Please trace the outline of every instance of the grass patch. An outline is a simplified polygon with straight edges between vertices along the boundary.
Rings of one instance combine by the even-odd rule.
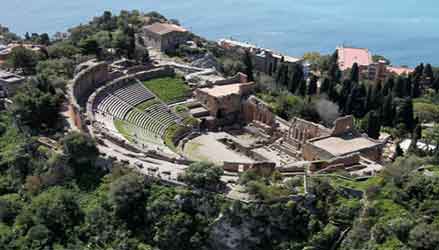
[[[165,145],[175,152],[177,152],[177,149],[175,144],[174,143],[174,139],[180,134],[184,132],[188,129],[187,128],[178,124],[174,124],[167,129],[165,133],[164,138]]]
[[[190,91],[190,87],[184,83],[182,79],[174,77],[167,77],[163,78],[159,78],[143,82],[144,86],[150,90],[162,100],[165,102],[170,102],[182,99],[188,95]]]
[[[156,99],[151,99],[153,100],[149,100],[141,103],[136,106],[137,107],[134,107],[142,112],[153,105],[156,104],[160,103],[161,102]]]
[[[364,181],[351,181],[347,179],[342,178],[335,175],[328,174],[328,175],[321,177],[312,177],[315,178],[322,178],[328,180],[332,187],[342,187],[349,188],[365,192],[369,187],[374,186],[382,186],[383,182],[384,181],[382,177],[376,176]]]
[[[119,133],[125,138],[129,141],[132,142],[130,130],[125,126],[125,122],[121,120],[117,119],[115,121],[114,119],[114,124]]]

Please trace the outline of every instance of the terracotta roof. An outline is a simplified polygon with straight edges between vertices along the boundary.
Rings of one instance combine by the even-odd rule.
[[[143,27],[146,29],[154,33],[156,33],[162,35],[172,32],[187,32],[187,30],[180,26],[174,24],[164,23],[159,23],[157,22],[150,25]]]
[[[373,63],[372,56],[368,49],[358,48],[339,47],[337,48],[338,56],[338,61],[340,69],[343,71],[352,67],[353,64],[356,63],[360,66],[367,66]]]

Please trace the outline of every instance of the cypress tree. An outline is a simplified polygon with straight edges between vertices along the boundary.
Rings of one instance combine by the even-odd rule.
[[[367,126],[366,132],[369,137],[374,139],[378,139],[380,135],[381,125],[381,121],[379,115],[376,111],[372,111],[368,113]]]
[[[401,101],[400,102],[397,109],[396,118],[396,124],[404,124],[406,128],[408,131],[412,131],[414,128],[416,124],[415,124],[413,107],[413,103],[411,98],[406,98]]]
[[[307,93],[310,96],[315,95],[317,94],[318,84],[317,86],[318,78],[314,75],[312,75],[309,82]]]
[[[398,78],[395,85],[393,89],[393,93],[395,96],[396,97],[402,98],[407,96],[406,90],[407,90],[406,84],[403,78],[402,77],[398,77]]]
[[[349,96],[352,89],[352,83],[349,79],[345,79],[342,84],[342,88],[340,92],[340,98],[338,98],[337,102],[339,106],[343,111],[347,101],[347,97]]]
[[[331,55],[329,64],[328,75],[331,80],[335,82],[339,82],[341,77],[341,72],[338,66],[338,52],[337,50]]]
[[[424,69],[423,74],[424,78],[428,81],[429,85],[433,82],[434,77],[433,70],[431,64],[426,64],[426,65]]]
[[[437,74],[433,82],[432,86],[433,90],[435,90],[436,93],[439,93],[439,75]]]
[[[353,83],[354,82],[358,83],[359,81],[359,67],[357,63],[354,63],[352,66],[350,73],[350,79]]]
[[[345,106],[345,113],[348,114],[352,114],[357,118],[363,118],[366,112],[365,108],[366,90],[364,85],[360,84],[355,84],[352,89]]]
[[[387,79],[382,90],[382,96],[387,96],[393,91],[394,83],[394,79],[392,77]]]
[[[368,85],[367,90],[367,95],[365,101],[365,106],[366,112],[368,112],[373,109],[374,101],[374,89],[372,85]]]
[[[301,83],[304,79],[304,74],[302,65],[297,63],[295,64],[294,64],[291,71],[291,75],[288,87],[291,92],[294,93],[295,93],[298,88],[300,87]],[[306,88],[305,91],[306,93]]]
[[[247,49],[245,52],[244,58],[245,72],[248,78],[248,81],[254,81],[253,63],[252,60],[250,52]]]
[[[419,80],[415,79],[414,83],[413,81],[413,86],[411,90],[411,94],[412,98],[417,98],[421,96],[421,91],[420,84]]]
[[[371,109],[377,109],[381,107],[383,103],[383,97],[381,93],[382,93],[382,86],[381,81],[378,81],[374,87],[373,90],[371,107],[373,108]]]
[[[390,92],[390,94],[386,96],[382,107],[382,117],[383,125],[388,126],[393,126],[394,116],[395,116],[393,100],[393,96]]]
[[[327,94],[328,96],[329,92],[329,91],[331,83],[329,79],[328,78],[324,78],[321,84],[319,92],[321,94]]]
[[[296,95],[303,96],[305,96],[307,91],[307,85],[305,80],[301,80],[297,89],[296,90]]]

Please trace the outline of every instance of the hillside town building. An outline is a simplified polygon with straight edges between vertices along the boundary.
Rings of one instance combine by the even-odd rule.
[[[412,73],[414,70],[406,67],[396,67],[388,65],[386,61],[381,60],[374,62],[371,52],[365,48],[357,48],[340,46],[336,48],[338,57],[338,64],[341,71],[346,71],[352,68],[355,63],[359,66],[360,72],[360,78],[364,80],[368,80],[375,81],[379,80],[383,81],[387,76],[392,74],[399,75],[406,75]]]
[[[21,47],[31,50],[35,52],[39,52],[46,48],[42,45],[38,45],[22,43],[11,43],[6,45],[0,46],[0,64],[4,63],[9,57],[12,52],[14,48]]]
[[[303,67],[305,75],[306,77],[308,74],[310,69],[310,65],[303,61],[303,59],[281,54],[282,53],[275,52],[269,49],[257,47],[257,46],[252,44],[233,40],[231,39],[221,39],[217,42],[222,48],[235,51],[239,53],[247,50],[251,53],[254,65],[255,70],[266,74],[271,75],[275,72],[280,64],[284,63],[290,66],[294,64],[301,64]]]
[[[190,35],[188,31],[182,27],[174,24],[166,23],[159,23],[157,22],[150,25],[143,27],[142,31],[142,37],[146,46],[164,52],[172,52],[176,50],[179,45],[183,44],[189,40]]]
[[[9,72],[1,70],[0,71],[0,97],[5,98],[3,97],[8,97],[14,95],[16,91],[19,87],[21,87],[25,80],[25,78],[16,74]]]

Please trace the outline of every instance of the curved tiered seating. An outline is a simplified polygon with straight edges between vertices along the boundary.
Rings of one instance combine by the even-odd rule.
[[[144,87],[140,84],[136,82],[136,83],[126,86],[125,86],[114,91],[113,94],[119,97],[128,103],[133,106],[136,106],[143,102],[153,99],[154,99],[154,95]]]
[[[160,102],[153,104],[144,110],[140,110],[134,107],[144,102],[156,98],[149,90],[139,83],[135,83],[123,86],[117,85],[111,85],[107,86],[96,94],[92,107],[96,119],[101,120],[107,124],[109,115],[113,119],[118,119],[126,122],[124,125],[133,137],[143,141],[149,141],[162,142],[161,138],[165,135],[166,129],[181,120],[178,116],[171,112],[169,108],[164,104]]]
[[[109,94],[102,98],[101,100],[98,104],[97,106],[97,110],[106,114],[112,115],[113,117],[124,120],[126,114],[132,109],[132,107],[126,103],[122,102],[119,98],[110,94]]]

